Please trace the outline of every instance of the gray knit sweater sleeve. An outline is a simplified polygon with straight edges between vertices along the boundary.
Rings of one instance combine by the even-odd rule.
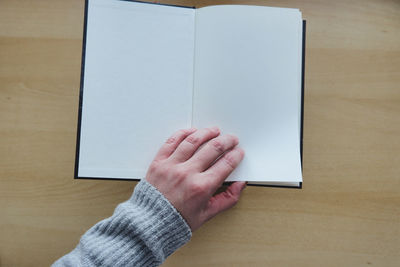
[[[117,207],[111,217],[99,222],[85,233],[81,238],[79,244],[73,251],[56,261],[52,266],[158,266],[171,254],[191,239],[191,232],[190,228],[180,214],[160,192],[146,181],[142,179],[137,185],[131,198]]]

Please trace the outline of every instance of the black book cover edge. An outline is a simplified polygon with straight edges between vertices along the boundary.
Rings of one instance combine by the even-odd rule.
[[[85,61],[87,27],[88,9],[88,1],[90,0],[85,0],[84,19],[83,37],[82,44],[81,74],[80,81],[80,92],[79,97],[78,118],[77,133],[76,144],[76,155],[75,160],[74,179],[89,179],[104,180],[135,181],[140,181],[140,179],[132,178],[123,179],[123,178],[90,177],[78,176],[79,160],[80,143],[82,110],[84,81]],[[307,21],[303,20],[302,43],[302,75],[301,82],[301,118],[300,141],[300,147],[301,165],[303,165],[303,135],[304,113],[304,104],[305,64],[305,56],[306,34],[306,22]],[[251,182],[246,185],[252,186],[271,187],[287,188],[302,189],[302,182],[299,183],[299,186],[293,186],[258,184],[252,184]],[[163,4],[157,3],[152,3],[140,1],[126,0],[119,0],[122,1],[137,2],[141,3],[161,5],[185,8],[196,8],[184,6]],[[227,182],[223,184],[226,185],[231,182]]]

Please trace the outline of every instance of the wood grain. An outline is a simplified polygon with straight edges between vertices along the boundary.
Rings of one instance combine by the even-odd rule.
[[[307,23],[306,81],[304,139],[304,188],[300,190],[248,187],[237,206],[204,225],[193,237],[192,241],[166,260],[165,266],[284,266],[398,266],[400,259],[400,2],[371,0],[341,1],[161,1],[167,3],[200,7],[213,4],[252,4],[300,8]],[[38,0],[1,0],[0,5],[0,252],[0,266],[46,266],[73,249],[84,232],[99,220],[111,215],[116,205],[130,196],[136,182],[73,180],[84,1]]]

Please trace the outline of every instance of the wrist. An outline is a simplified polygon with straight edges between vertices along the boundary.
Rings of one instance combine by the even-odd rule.
[[[144,179],[138,183],[129,202],[139,208],[145,210],[144,214],[149,214],[141,220],[145,226],[143,231],[144,239],[147,244],[153,252],[162,261],[180,247],[182,246],[190,240],[192,233],[190,227],[172,204],[153,186]]]

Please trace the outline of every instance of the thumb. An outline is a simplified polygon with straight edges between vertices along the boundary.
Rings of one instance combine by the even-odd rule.
[[[238,201],[241,193],[242,191],[246,186],[246,182],[235,182],[229,186],[225,191],[218,194],[212,197],[209,201],[207,210],[208,218],[209,219],[210,219],[219,213],[220,213],[230,208],[235,205]]]

